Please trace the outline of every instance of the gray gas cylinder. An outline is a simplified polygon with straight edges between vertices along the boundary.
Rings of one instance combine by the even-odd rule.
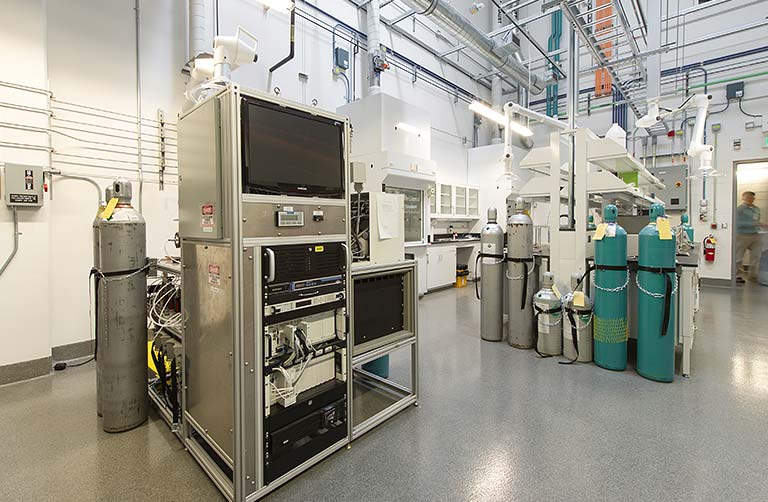
[[[492,206],[488,211],[488,221],[481,231],[481,253],[478,257],[481,261],[481,338],[490,341],[501,341],[503,337],[503,301],[504,247],[504,233],[502,228],[497,222],[497,210]]]
[[[147,418],[147,370],[146,247],[146,226],[142,215],[131,206],[132,190],[130,182],[122,178],[115,181],[112,186],[113,195],[119,202],[111,216],[99,220],[99,276],[97,296],[99,326],[98,367],[101,391],[102,428],[108,432],[119,432],[131,429],[145,422]]]
[[[554,275],[550,272],[544,272],[542,280],[542,288],[535,295],[533,301],[534,307],[540,312],[538,316],[537,329],[538,338],[537,345],[537,352],[542,355],[549,356],[560,355],[562,352],[562,304],[560,299],[554,292],[552,288],[554,284]]]
[[[582,305],[578,306],[574,304],[574,293],[578,291],[583,293],[582,286],[578,284],[581,276],[578,272],[571,275],[571,292],[563,296],[563,356],[572,361],[587,362],[592,361],[592,302],[584,293]],[[577,343],[574,344],[573,329],[575,323]],[[573,317],[574,324],[570,323]],[[578,355],[576,348],[578,346]]]
[[[515,213],[508,217],[507,226],[507,252],[506,275],[508,291],[507,305],[508,317],[507,331],[509,345],[518,348],[529,349],[533,347],[533,313],[531,305],[531,298],[536,288],[535,279],[535,264],[533,260],[533,223],[531,219],[524,211],[525,207],[524,199],[518,197],[515,201]]]

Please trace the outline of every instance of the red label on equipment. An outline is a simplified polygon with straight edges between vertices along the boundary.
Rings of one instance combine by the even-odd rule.
[[[220,273],[220,265],[210,264],[208,268],[209,274],[214,274],[219,275]]]
[[[202,215],[206,216],[210,216],[214,215],[215,211],[214,205],[212,204],[206,204],[201,206],[201,209]]]

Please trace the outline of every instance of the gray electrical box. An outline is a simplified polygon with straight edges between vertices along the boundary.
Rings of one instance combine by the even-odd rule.
[[[43,166],[38,166],[6,163],[4,169],[4,183],[3,183],[6,205],[10,207],[42,207],[44,202],[44,183]]]
[[[336,66],[341,69],[345,70],[349,68],[349,52],[341,47],[336,47],[334,54],[334,58]]]
[[[665,203],[666,210],[683,210],[687,209],[687,174],[688,170],[686,165],[675,166],[659,167],[649,170],[653,175],[660,179],[665,186],[665,190],[655,190],[655,195]]]

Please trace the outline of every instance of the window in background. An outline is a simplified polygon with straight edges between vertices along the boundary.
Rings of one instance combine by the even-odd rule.
[[[410,243],[423,242],[424,231],[423,220],[423,202],[424,194],[423,190],[386,186],[385,193],[400,194],[404,195],[404,222],[405,232],[404,237],[406,243]]]

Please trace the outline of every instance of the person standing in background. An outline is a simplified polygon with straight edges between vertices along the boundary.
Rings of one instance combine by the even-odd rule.
[[[749,250],[748,279],[753,281],[757,280],[758,265],[761,254],[761,236],[758,228],[767,226],[760,222],[761,216],[759,208],[754,205],[755,193],[751,191],[746,191],[742,193],[742,202],[736,209],[736,272],[737,276],[736,281],[740,283],[745,283],[743,263],[744,253]]]

